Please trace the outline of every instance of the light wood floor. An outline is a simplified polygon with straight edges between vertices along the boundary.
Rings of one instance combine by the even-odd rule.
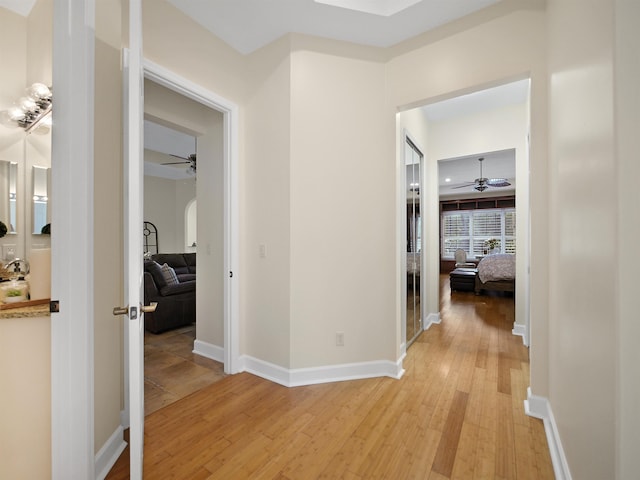
[[[293,388],[286,388],[246,373],[230,376],[148,416],[145,425],[145,479],[268,479],[291,480],[324,478],[373,479],[554,479],[542,421],[525,416],[523,406],[529,374],[528,352],[519,338],[511,335],[514,312],[512,298],[476,296],[472,293],[455,292],[451,300],[447,277],[442,276],[441,324],[426,330],[411,347],[404,362],[406,372],[402,379],[379,378]],[[128,455],[126,450],[107,479],[128,479]]]
[[[221,363],[193,353],[193,347],[195,336],[195,324],[155,335],[145,331],[144,359],[145,363],[144,376],[145,416],[220,380],[225,377],[223,367]]]

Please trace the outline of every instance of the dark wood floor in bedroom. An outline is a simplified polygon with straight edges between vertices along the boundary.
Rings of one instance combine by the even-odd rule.
[[[528,349],[511,332],[514,315],[514,298],[499,296],[475,296],[472,292],[449,292],[448,276],[441,276],[441,323],[422,333],[408,351],[404,364],[406,372],[402,379],[378,378],[292,388],[286,388],[246,373],[227,377],[147,416],[145,426],[145,479],[314,479],[318,478],[383,479],[554,479],[553,472],[542,421],[525,416],[523,407],[529,375]],[[123,455],[107,479],[128,479],[128,450]]]

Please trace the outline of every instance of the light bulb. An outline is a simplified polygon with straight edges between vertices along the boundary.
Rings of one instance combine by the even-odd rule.
[[[38,110],[38,106],[34,100],[28,97],[23,97],[19,99],[19,104],[22,109],[23,109],[25,113],[30,112],[34,112]]]
[[[16,122],[17,122],[24,119],[25,117],[25,111],[21,108],[17,106],[13,106],[7,112],[10,120]]]
[[[34,100],[47,99],[51,98],[51,90],[45,85],[41,83],[35,83],[27,89],[28,96]]]

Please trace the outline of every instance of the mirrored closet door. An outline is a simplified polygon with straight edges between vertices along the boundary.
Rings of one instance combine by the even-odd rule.
[[[406,187],[406,341],[407,347],[415,340],[422,330],[421,296],[422,240],[421,199],[422,175],[422,167],[423,155],[409,138],[406,138],[405,151]]]

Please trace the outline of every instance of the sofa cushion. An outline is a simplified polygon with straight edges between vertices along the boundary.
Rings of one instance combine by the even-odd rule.
[[[170,286],[171,285],[175,285],[179,283],[175,270],[166,263],[164,263],[161,267],[162,272],[166,285]]]
[[[180,253],[168,253],[166,254],[157,254],[153,255],[152,259],[160,264],[166,263],[174,269],[176,274],[191,273],[187,264],[185,260],[184,254]]]
[[[180,283],[196,280],[196,274],[192,273],[187,273],[189,274],[177,274],[178,279]]]
[[[154,261],[144,261],[144,270],[150,273],[158,289],[159,290],[167,285],[166,281],[163,274],[161,265]]]
[[[173,285],[168,285],[164,287],[160,290],[160,294],[164,297],[175,295],[183,294],[191,292],[195,292],[196,284],[196,280],[180,283]]]
[[[188,273],[193,274],[197,273],[196,272],[196,253],[185,253],[184,256],[185,261],[188,267]]]

